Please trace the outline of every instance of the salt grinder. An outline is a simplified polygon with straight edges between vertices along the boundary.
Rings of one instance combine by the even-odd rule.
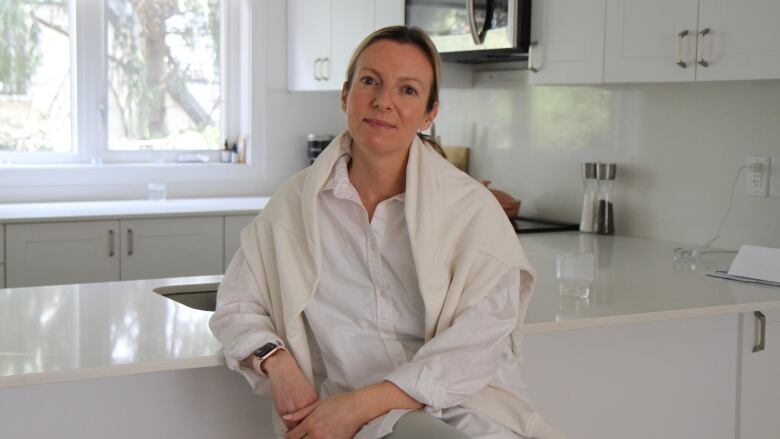
[[[596,167],[596,176],[598,183],[598,201],[596,219],[596,231],[598,234],[613,235],[615,231],[614,209],[612,195],[614,181],[616,174],[616,163],[598,163]]]
[[[580,227],[580,231],[591,233],[596,231],[596,219],[598,187],[596,176],[597,164],[593,162],[586,162],[582,164],[583,181],[584,191]]]

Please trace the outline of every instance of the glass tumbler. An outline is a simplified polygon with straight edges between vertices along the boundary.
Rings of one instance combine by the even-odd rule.
[[[589,296],[591,284],[593,283],[595,270],[595,261],[594,254],[590,253],[581,253],[577,252],[556,255],[555,266],[555,274],[556,278],[559,282],[560,292],[562,295],[581,298],[586,298]]]

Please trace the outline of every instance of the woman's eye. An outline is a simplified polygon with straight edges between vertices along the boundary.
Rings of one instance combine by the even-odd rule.
[[[402,88],[402,91],[404,94],[412,96],[417,94],[417,90],[413,87],[409,86],[406,86]]]
[[[368,85],[372,85],[376,84],[376,80],[372,77],[368,76],[365,76],[360,79],[361,84]]]

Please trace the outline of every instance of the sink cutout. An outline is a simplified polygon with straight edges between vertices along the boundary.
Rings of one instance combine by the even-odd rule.
[[[191,308],[204,311],[214,311],[216,307],[216,296],[219,283],[210,283],[206,284],[180,285],[167,286],[155,288],[153,291],[158,294]]]

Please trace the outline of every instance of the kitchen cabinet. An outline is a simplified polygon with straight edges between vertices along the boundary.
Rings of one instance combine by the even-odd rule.
[[[252,222],[257,215],[235,215],[233,216],[226,216],[224,226],[225,230],[224,237],[224,269],[227,269],[227,267],[240,246],[240,236],[242,229]]]
[[[569,437],[610,439],[701,438],[733,438],[736,426],[735,378],[737,374],[738,315],[724,315],[559,331],[525,334],[523,344],[523,375],[531,400],[544,418]],[[765,407],[766,411],[776,411],[777,404]]]
[[[777,415],[777,411],[780,406],[780,382],[777,378],[777,372],[780,368],[780,310],[761,311],[765,319],[764,348],[754,352],[754,348],[761,340],[759,319],[754,313],[745,313],[741,315],[740,375],[739,390],[739,422],[738,439],[762,439],[776,436],[780,428],[780,419]]]
[[[606,0],[536,0],[532,6],[532,41],[534,45],[529,60],[529,81],[533,84],[563,84],[596,83],[602,82],[603,76],[605,23]]]
[[[223,217],[201,217],[192,218],[137,219],[121,221],[121,280],[151,279],[155,278],[219,274],[223,272]]]
[[[780,78],[780,26],[780,3],[770,0],[662,0],[651,2],[639,0],[607,0],[607,7],[604,73],[604,82],[641,82],[739,80]]]
[[[372,31],[380,27],[393,24],[404,24],[403,13],[404,2],[399,0],[288,0],[288,88],[295,91],[312,90],[340,90],[344,81],[348,63],[353,51],[362,39]]]
[[[5,250],[4,252],[5,247],[4,240],[4,227],[0,225],[0,288],[5,288],[5,261],[4,256]]]
[[[6,225],[6,265],[7,287],[11,288],[16,287],[108,281],[120,280],[119,221],[85,221],[32,224],[14,224]]]

